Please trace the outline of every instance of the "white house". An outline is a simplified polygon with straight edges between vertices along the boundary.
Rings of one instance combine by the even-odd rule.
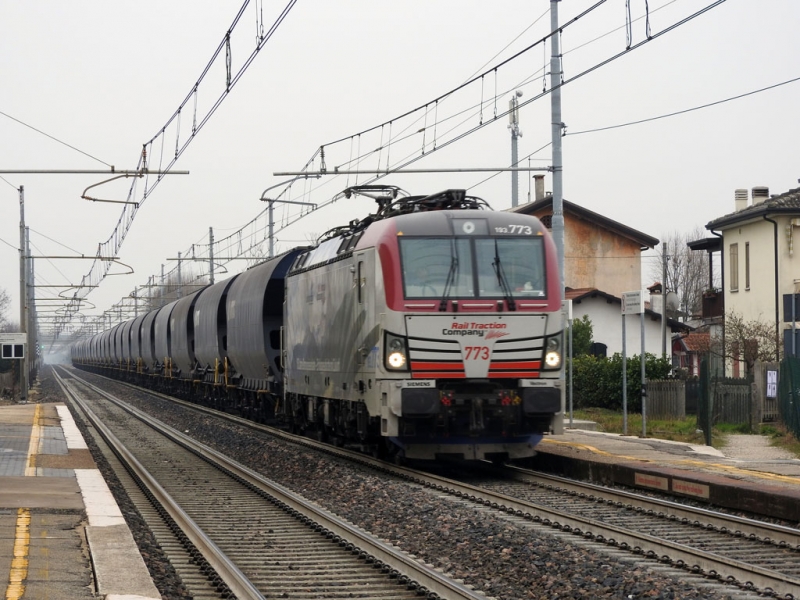
[[[607,356],[622,352],[623,339],[622,334],[623,323],[621,298],[594,288],[566,289],[565,298],[572,301],[573,320],[581,319],[585,314],[592,324],[594,342],[604,344]],[[662,354],[662,338],[661,315],[646,307],[644,317],[644,332],[645,352],[658,356]],[[641,355],[641,343],[642,319],[640,315],[626,315],[625,320],[625,334],[626,356]],[[666,351],[668,356],[672,356],[672,334],[690,330],[686,325],[667,318],[666,337]]]

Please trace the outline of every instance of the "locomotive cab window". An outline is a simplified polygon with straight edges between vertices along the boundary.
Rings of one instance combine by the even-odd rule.
[[[405,236],[399,240],[404,294],[406,298],[478,298],[529,297],[544,298],[546,289],[543,239],[539,236],[519,238],[511,237],[497,238],[483,237],[441,238]]]
[[[543,240],[539,238],[523,238],[475,239],[476,261],[480,286],[478,294],[482,297],[504,297],[504,286],[513,296],[530,297],[545,297],[544,258],[542,244]]]

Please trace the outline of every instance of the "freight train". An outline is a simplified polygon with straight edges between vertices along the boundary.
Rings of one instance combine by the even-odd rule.
[[[391,186],[363,186],[346,191],[371,195],[379,204],[375,213],[328,232],[313,246],[292,249],[245,271],[74,344],[71,351],[74,366],[138,383],[261,422],[279,422],[297,432],[397,460],[504,460],[531,457],[545,432],[560,433],[563,428],[563,319],[557,254],[550,234],[536,217],[490,209],[486,202],[456,189],[425,196],[408,196]]]

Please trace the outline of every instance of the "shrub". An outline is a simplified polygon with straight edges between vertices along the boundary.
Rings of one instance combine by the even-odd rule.
[[[617,353],[609,358],[588,355],[572,358],[574,369],[572,373],[573,393],[573,407],[577,409],[602,408],[613,410],[622,410],[622,356]],[[626,370],[627,374],[627,409],[634,412],[641,412],[641,364],[639,355],[627,358]],[[670,359],[646,353],[645,368],[647,380],[668,378],[672,367]],[[566,384],[569,386],[569,377]],[[567,393],[569,398],[569,387]]]

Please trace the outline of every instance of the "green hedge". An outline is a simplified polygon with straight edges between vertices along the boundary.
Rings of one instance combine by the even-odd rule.
[[[573,369],[572,380],[574,388],[573,397],[573,409],[602,408],[613,410],[622,410],[622,356],[618,353],[609,358],[588,355],[572,358]],[[627,378],[627,406],[629,411],[641,412],[641,370],[640,355],[627,358],[626,364]],[[672,366],[669,358],[657,357],[648,353],[645,361],[646,379],[651,380],[664,379],[669,376]],[[569,398],[569,371],[567,371],[567,398]]]

